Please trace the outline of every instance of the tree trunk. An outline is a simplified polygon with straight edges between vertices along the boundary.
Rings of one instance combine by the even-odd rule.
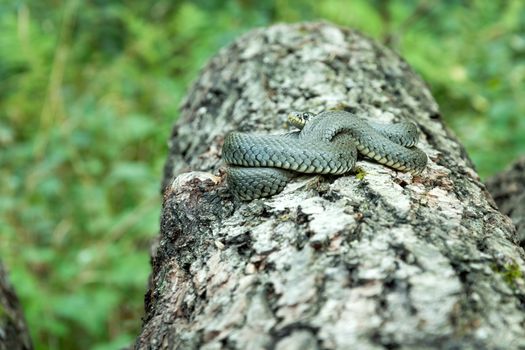
[[[493,196],[501,212],[507,215],[511,218],[517,229],[517,233],[518,241],[521,247],[525,247],[525,157],[522,157],[505,171],[498,174],[488,180],[486,184],[490,192]]]
[[[7,272],[0,262],[0,350],[27,350],[32,349],[32,345],[23,314],[17,297],[11,285],[8,280]]]
[[[424,83],[397,54],[353,31],[322,23],[290,25],[278,25],[250,32],[219,53],[205,67],[181,107],[181,116],[173,130],[164,181],[164,197],[160,240],[153,258],[153,270],[142,331],[135,346],[141,349],[514,349],[525,347],[525,315],[524,252],[515,242],[516,231],[509,218],[500,213],[475,171],[464,149],[443,123],[437,105]],[[316,112],[335,108],[348,110],[362,117],[384,122],[414,120],[423,132],[419,146],[429,155],[429,165],[421,176],[412,176],[363,159],[357,162],[356,173],[345,176],[305,176],[290,183],[282,193],[268,199],[245,202],[235,201],[226,188],[220,153],[224,135],[233,130],[283,133],[287,113],[295,109]]]

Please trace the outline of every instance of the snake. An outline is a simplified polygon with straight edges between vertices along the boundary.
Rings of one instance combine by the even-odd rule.
[[[386,124],[372,122],[346,111],[326,111],[318,114],[307,112],[291,112],[288,116],[288,122],[299,130],[278,135],[248,133],[233,131],[226,135],[222,150],[222,158],[227,165],[226,172],[228,188],[236,198],[246,201],[279,194],[291,180],[301,174],[322,174],[341,175],[351,172],[359,154],[396,170],[420,174],[427,165],[427,155],[416,146],[419,136],[419,132],[415,123],[405,122]]]

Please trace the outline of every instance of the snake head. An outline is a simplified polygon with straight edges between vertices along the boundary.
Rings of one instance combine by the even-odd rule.
[[[305,112],[293,111],[288,114],[288,122],[292,125],[300,129],[301,129],[305,126],[308,121],[315,117],[315,114],[310,112]]]

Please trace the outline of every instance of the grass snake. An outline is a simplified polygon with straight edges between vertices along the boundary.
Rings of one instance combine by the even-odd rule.
[[[301,130],[281,135],[263,135],[235,132],[229,133],[225,139],[222,152],[222,158],[228,164],[227,173],[227,182],[229,188],[238,199],[247,200],[270,196],[279,193],[289,181],[300,173],[309,174],[329,174],[338,175],[350,172],[354,166],[358,153],[397,170],[418,173],[424,169],[427,163],[427,155],[415,146],[419,135],[416,125],[410,122],[404,122],[392,124],[382,124],[370,122],[345,111],[327,111],[316,115],[308,112],[292,112],[288,117],[289,122]]]

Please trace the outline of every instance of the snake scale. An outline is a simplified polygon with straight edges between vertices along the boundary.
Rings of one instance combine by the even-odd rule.
[[[228,186],[235,196],[242,200],[250,200],[273,195],[279,193],[289,181],[300,173],[311,174],[329,174],[338,175],[350,172],[354,166],[358,153],[397,170],[419,173],[424,169],[427,163],[427,155],[415,146],[419,135],[416,125],[408,121],[394,124],[381,124],[369,122],[347,111],[327,111],[316,115],[312,113],[292,112],[288,118],[289,122],[301,130],[281,135],[263,135],[234,132],[229,133],[225,139],[221,156],[227,164],[227,180]]]

